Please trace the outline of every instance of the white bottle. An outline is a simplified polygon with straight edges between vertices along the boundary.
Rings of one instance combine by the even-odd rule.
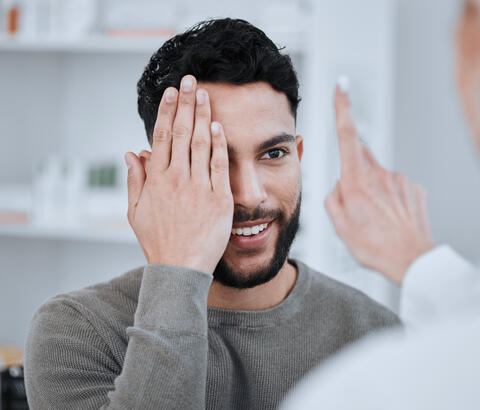
[[[42,160],[36,170],[34,178],[33,193],[32,221],[33,225],[49,227],[62,225],[61,211],[63,199],[61,192],[62,188],[61,165],[61,161],[58,156],[52,155],[45,160]]]
[[[94,31],[97,14],[97,4],[96,0],[63,0],[62,20],[63,24],[63,35],[68,38],[83,38],[88,36]]]
[[[86,175],[84,162],[77,158],[70,158],[65,162],[66,172],[63,187],[64,185],[64,211],[65,223],[70,226],[82,226],[84,215],[83,211],[85,207],[84,202],[86,183]]]

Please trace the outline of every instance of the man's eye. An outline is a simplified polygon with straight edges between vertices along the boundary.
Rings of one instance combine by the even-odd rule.
[[[266,152],[262,157],[262,159],[278,159],[283,157],[287,153],[285,150],[277,148],[278,149],[273,149]]]

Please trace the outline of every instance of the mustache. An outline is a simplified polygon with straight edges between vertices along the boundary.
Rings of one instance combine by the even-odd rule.
[[[268,210],[263,208],[256,208],[250,212],[240,209],[234,211],[233,219],[233,223],[240,223],[258,220],[259,219],[275,219],[283,217],[283,212],[277,209],[272,211],[272,209]]]

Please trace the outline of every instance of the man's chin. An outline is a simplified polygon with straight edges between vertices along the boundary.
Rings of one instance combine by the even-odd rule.
[[[257,273],[269,268],[272,263],[275,256],[275,250],[274,246],[278,238],[276,232],[271,241],[263,246],[254,248],[241,248],[229,242],[219,265],[223,266],[223,268],[235,273],[238,277],[245,278],[252,277]]]
[[[234,263],[229,262],[225,262],[227,267],[229,271],[234,272],[236,277],[248,279],[253,277],[257,275],[261,272],[269,268],[272,260],[263,260],[263,258],[257,262],[253,262],[254,257],[250,256],[248,261],[242,261]]]
[[[267,282],[274,278],[279,271],[279,267],[274,263],[272,254],[269,258],[262,254],[256,256],[251,254],[244,258],[240,257],[231,262],[224,258],[218,264],[213,274],[214,280],[226,286],[242,289],[252,288]]]
[[[289,252],[290,247],[298,230],[301,200],[301,194],[300,192],[295,209],[291,217],[287,220],[280,214],[277,218],[271,230],[266,230],[268,235],[267,240],[248,243],[238,243],[236,247],[230,241],[222,258],[218,264],[213,274],[214,280],[226,286],[241,289],[246,289],[255,287],[268,282],[276,276],[284,264]],[[246,248],[254,253],[245,254]],[[237,248],[243,248],[241,251]]]

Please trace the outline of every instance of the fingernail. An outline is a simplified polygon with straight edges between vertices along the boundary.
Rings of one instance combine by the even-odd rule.
[[[193,81],[191,77],[185,77],[182,81],[182,87],[183,91],[190,92],[193,88]]]
[[[198,105],[204,104],[205,100],[205,92],[204,94],[203,90],[198,90],[196,94],[196,101]]]
[[[130,169],[131,165],[128,160],[128,155],[126,154],[125,153],[124,157],[127,168],[128,169]]]
[[[174,90],[170,88],[166,90],[166,101],[167,103],[171,103],[175,101],[176,94]]]
[[[337,84],[342,92],[346,94],[348,94],[350,90],[350,79],[348,76],[344,75],[340,75],[337,80]]]
[[[212,134],[216,135],[219,134],[220,129],[220,125],[216,122],[212,122],[211,124],[211,128]]]

